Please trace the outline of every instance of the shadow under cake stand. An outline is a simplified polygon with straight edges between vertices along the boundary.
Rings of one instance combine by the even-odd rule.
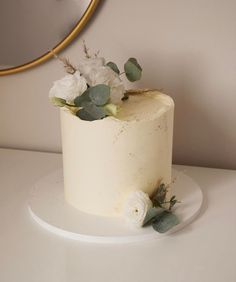
[[[176,179],[175,183],[171,186],[172,194],[176,195],[181,204],[177,205],[175,212],[181,222],[163,235],[153,230],[151,226],[143,228],[137,228],[128,226],[123,218],[103,217],[93,215],[85,213],[74,208],[64,200],[63,175],[62,168],[40,179],[31,189],[29,197],[29,211],[33,219],[45,229],[56,234],[70,239],[98,243],[125,243],[136,242],[153,239],[160,239],[181,229],[194,220],[200,212],[203,201],[203,195],[200,187],[192,178],[180,171],[173,169],[172,174]]]

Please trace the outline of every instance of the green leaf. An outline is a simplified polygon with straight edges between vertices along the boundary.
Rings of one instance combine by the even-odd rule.
[[[109,101],[110,97],[110,87],[107,85],[103,84],[99,84],[93,87],[88,88],[86,91],[88,91],[89,95],[90,98],[93,103],[98,106],[102,106],[106,104]]]
[[[94,115],[92,115],[84,109],[80,109],[80,110],[76,112],[76,116],[80,118],[82,120],[89,121],[93,121],[95,120],[93,116]]]
[[[164,211],[162,210],[164,209],[153,207],[148,210],[143,223],[143,226],[148,225],[150,223],[151,223],[152,220],[154,220],[154,218],[158,215]]]
[[[157,215],[153,221],[152,220],[152,225],[155,231],[159,232],[160,233],[164,233],[168,231],[172,228],[178,224],[179,224],[179,220],[177,216],[176,215],[172,213],[167,211],[163,211],[161,214]]]
[[[86,103],[90,102],[91,100],[90,96],[89,95],[89,89],[91,88],[89,88],[81,95],[76,97],[74,101],[74,104],[78,107],[83,107],[83,104]]]
[[[78,111],[77,112],[76,114],[80,119],[88,121],[98,120],[103,118],[107,115],[106,114],[102,107],[99,107],[95,105],[91,102],[88,102],[83,104],[83,108]]]
[[[116,116],[118,111],[118,106],[114,104],[109,103],[111,104],[106,104],[103,108],[106,113],[106,115],[111,116]]]
[[[129,58],[127,62],[125,63],[124,68],[126,75],[127,79],[132,82],[136,81],[140,79],[142,74],[142,70],[141,66],[140,66],[135,58]]]
[[[116,64],[112,62],[108,62],[106,65],[110,67],[112,70],[118,74],[120,74],[120,72]]]
[[[174,200],[176,200],[176,196],[174,195],[173,195],[170,200],[170,202]]]
[[[158,187],[154,196],[153,197],[153,202],[154,206],[161,207],[162,207],[162,206],[166,200],[167,190],[167,189],[164,183],[161,183],[159,187]]]
[[[61,107],[64,107],[66,104],[66,100],[64,99],[53,96],[54,97],[50,97],[50,101],[51,101],[53,105]]]

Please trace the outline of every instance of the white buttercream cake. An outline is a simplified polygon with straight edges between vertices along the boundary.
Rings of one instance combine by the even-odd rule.
[[[64,108],[61,109],[61,122],[63,153],[64,181],[65,197],[66,201],[79,210],[96,215],[107,216],[121,216],[124,202],[130,192],[137,190],[141,190],[151,195],[157,187],[157,184],[161,181],[167,184],[171,182],[172,147],[173,127],[174,101],[168,96],[157,91],[151,92],[129,96],[128,100],[123,102],[116,118],[110,116],[103,119],[90,122],[82,120],[77,117]]]

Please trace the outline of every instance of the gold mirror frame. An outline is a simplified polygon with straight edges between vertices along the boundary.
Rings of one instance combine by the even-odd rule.
[[[91,1],[88,7],[82,17],[78,22],[76,25],[66,38],[65,38],[55,46],[52,50],[54,52],[48,52],[37,58],[36,59],[22,65],[8,69],[0,70],[0,76],[3,75],[11,74],[15,73],[31,68],[44,62],[53,56],[53,53],[56,53],[57,53],[67,46],[78,34],[84,27],[94,12],[100,0],[91,0]]]

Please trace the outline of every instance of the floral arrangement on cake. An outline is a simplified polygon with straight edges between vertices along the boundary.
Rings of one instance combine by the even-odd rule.
[[[123,74],[130,82],[134,82],[140,79],[142,75],[142,69],[136,58],[129,58],[124,65],[124,70],[122,73],[114,62],[106,62],[103,57],[98,57],[98,52],[92,56],[84,43],[84,48],[85,58],[76,66],[72,65],[68,59],[60,57],[54,53],[54,56],[62,62],[67,73],[62,79],[55,81],[49,93],[50,101],[56,106],[67,108],[72,114],[85,121],[91,121],[103,119],[109,116],[116,116],[123,102],[127,100],[130,95],[152,91],[151,89],[133,90],[125,90],[124,84],[121,78]],[[129,194],[125,202],[123,212],[124,217],[129,224],[138,227],[144,227],[150,225],[159,233],[165,233],[179,223],[179,218],[173,213],[173,207],[179,202],[174,195],[168,200],[168,185],[161,183],[157,187],[155,193],[150,196],[142,191],[138,190]]]
[[[116,116],[117,112],[122,101],[128,99],[128,95],[134,92],[134,90],[130,91],[125,89],[121,76],[125,74],[128,80],[132,82],[139,80],[142,74],[142,69],[138,62],[135,58],[129,58],[124,65],[124,70],[122,73],[114,62],[106,62],[103,57],[98,57],[98,53],[93,54],[92,56],[84,43],[84,49],[85,57],[76,67],[70,63],[67,59],[54,55],[65,64],[64,66],[68,74],[60,80],[55,81],[49,93],[50,100],[54,105],[67,108],[80,119],[90,121],[102,119],[108,116]]]

